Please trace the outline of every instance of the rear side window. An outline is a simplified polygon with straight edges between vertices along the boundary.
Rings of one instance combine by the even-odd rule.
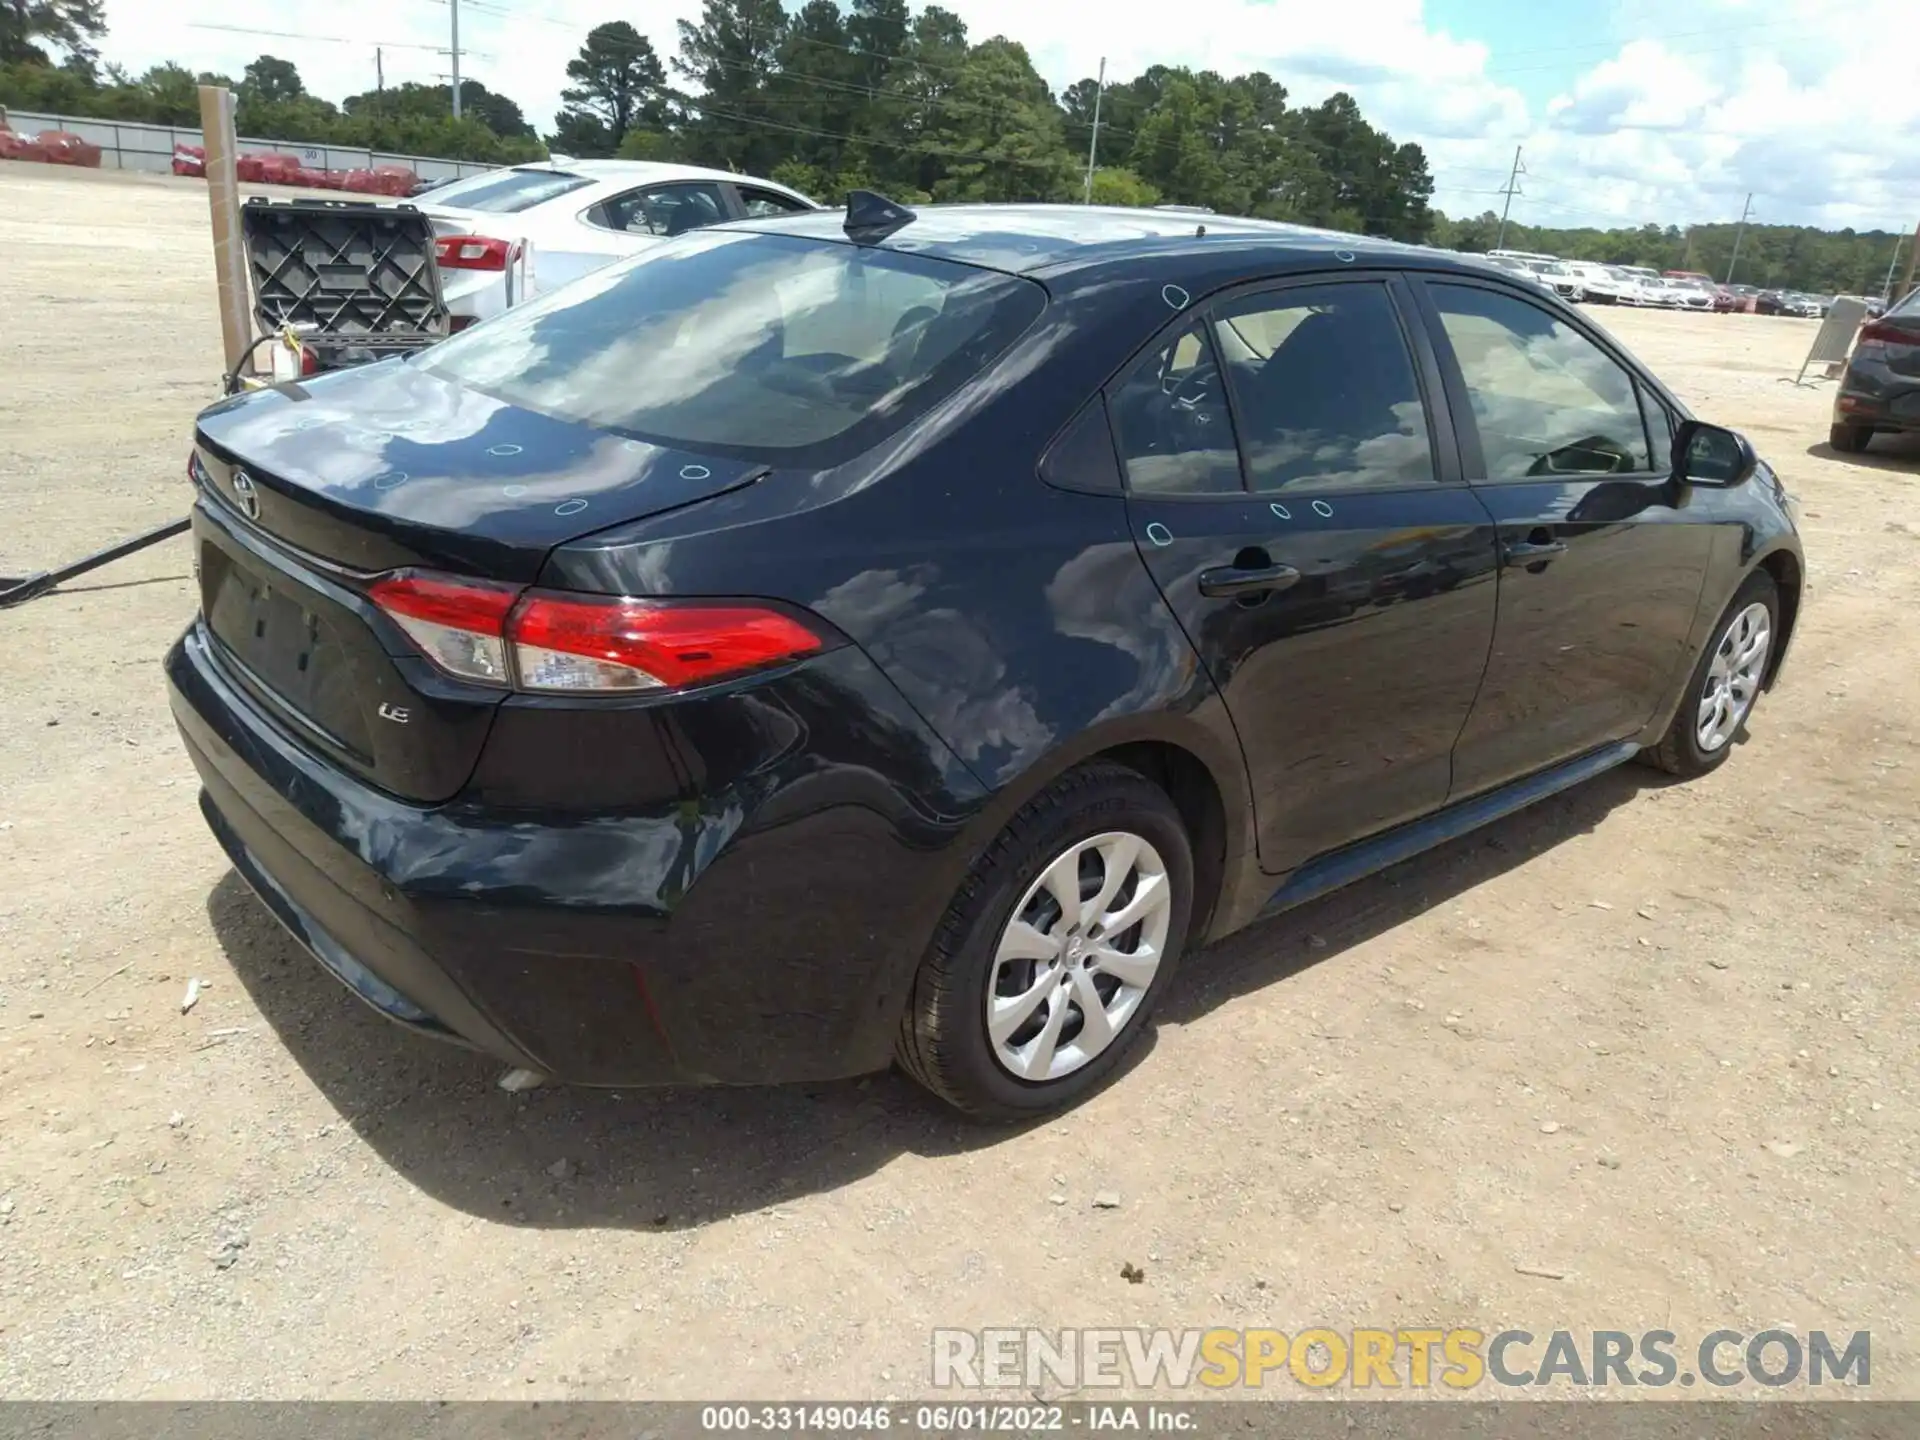
[[[1904,317],[1920,317],[1920,288],[1917,288],[1887,312],[1892,315]]]
[[[736,187],[746,218],[761,218],[804,212],[809,208],[790,198],[764,190],[740,186]]]
[[[436,345],[415,364],[517,406],[663,444],[788,465],[825,466],[851,458],[955,391],[991,363],[1038,317],[1046,303],[1042,288],[1024,279],[927,257],[772,234],[704,230],[654,247]]]
[[[1651,469],[1646,434],[1635,384],[1626,370],[1591,341],[1542,308],[1512,296],[1476,287],[1436,283],[1429,287],[1466,385],[1482,445],[1489,480],[1551,478],[1558,475],[1627,473]]]
[[[687,182],[648,187],[617,196],[592,207],[586,214],[588,222],[610,230],[660,237],[672,237],[716,223],[727,217],[718,187],[707,182]]]
[[[1217,355],[1204,323],[1197,319],[1146,355],[1110,395],[1113,417],[1129,489],[1142,494],[1198,495],[1241,492],[1242,480]]]
[[[428,203],[487,213],[516,213],[592,184],[588,178],[560,171],[510,169],[477,177],[444,187],[424,198]]]
[[[1219,334],[1250,486],[1253,490],[1403,488],[1435,481],[1427,418],[1408,345],[1387,288],[1378,284],[1341,284],[1292,289],[1242,298],[1221,308]]]

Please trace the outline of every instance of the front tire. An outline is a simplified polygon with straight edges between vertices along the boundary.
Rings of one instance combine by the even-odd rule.
[[[1759,696],[1779,634],[1779,598],[1776,583],[1765,571],[1756,571],[1745,580],[1729,605],[1690,680],[1668,731],[1658,744],[1641,752],[1642,760],[1684,779],[1704,775],[1725,763]]]
[[[1130,768],[1097,761],[1069,772],[1027,803],[975,863],[943,918],[916,975],[895,1051],[903,1069],[933,1093],[973,1118],[1004,1122],[1030,1119],[1069,1106],[1100,1085],[1138,1044],[1181,956],[1192,911],[1194,882],[1191,845],[1179,812],[1164,791]]]
[[[1874,432],[1870,427],[1852,423],[1835,423],[1830,426],[1829,444],[1833,450],[1844,453],[1859,453],[1865,449]]]

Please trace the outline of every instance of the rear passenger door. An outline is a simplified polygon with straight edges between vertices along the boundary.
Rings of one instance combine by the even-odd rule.
[[[1144,560],[1225,700],[1242,745],[1254,791],[1261,866],[1274,873],[1442,806],[1450,788],[1450,751],[1476,693],[1494,627],[1493,534],[1489,516],[1461,477],[1434,359],[1401,280],[1379,274],[1316,278],[1234,293],[1167,331],[1108,392],[1128,485],[1131,523]]]
[[[640,187],[607,198],[587,208],[559,234],[534,235],[535,265],[541,291],[571,282],[641,248],[653,240],[683,233],[728,219],[727,202],[717,184],[702,181],[666,183]]]
[[[1499,619],[1484,684],[1455,751],[1454,799],[1461,799],[1638,733],[1678,683],[1722,507],[1670,484],[1671,417],[1651,390],[1602,339],[1531,299],[1468,277],[1418,282],[1457,417],[1465,472],[1500,527]]]

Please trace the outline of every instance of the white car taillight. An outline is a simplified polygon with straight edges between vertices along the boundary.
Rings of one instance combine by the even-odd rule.
[[[432,576],[414,572],[400,572],[377,581],[369,593],[375,604],[399,625],[435,665],[453,675],[487,684],[505,686],[510,683],[506,652],[505,623],[520,594],[520,588]]]
[[[692,686],[799,658],[824,648],[821,636],[780,611],[758,606],[559,594],[405,570],[376,581],[369,594],[440,669],[467,680],[546,693],[628,693]]]

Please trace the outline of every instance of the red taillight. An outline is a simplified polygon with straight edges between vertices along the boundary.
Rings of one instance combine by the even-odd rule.
[[[668,604],[622,598],[595,598],[535,592],[529,595],[509,622],[519,685],[525,689],[575,691],[681,688],[789,660],[821,649],[819,637],[793,619],[760,606]]]
[[[1866,323],[1858,333],[1858,342],[1904,345],[1920,344],[1920,333],[1911,332],[1884,319],[1877,319]]]
[[[505,271],[508,267],[512,249],[509,241],[490,237],[458,235],[438,238],[435,243],[436,262],[444,268],[490,271]]]
[[[689,687],[797,658],[822,649],[820,636],[779,611],[753,605],[670,602],[521,591],[516,587],[403,571],[373,584],[370,598],[399,624],[436,665],[452,674],[483,683],[551,693],[618,693]]]

